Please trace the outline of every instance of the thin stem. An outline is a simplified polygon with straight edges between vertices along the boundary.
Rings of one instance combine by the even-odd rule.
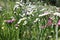
[[[58,40],[58,25],[56,25],[56,40]]]

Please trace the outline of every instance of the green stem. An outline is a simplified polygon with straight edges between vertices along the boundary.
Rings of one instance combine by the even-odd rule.
[[[58,25],[56,25],[56,40],[58,40]]]

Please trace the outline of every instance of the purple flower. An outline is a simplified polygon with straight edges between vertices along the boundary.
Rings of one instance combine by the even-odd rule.
[[[4,22],[8,23],[12,23],[16,20],[14,19],[10,20],[4,20]]]

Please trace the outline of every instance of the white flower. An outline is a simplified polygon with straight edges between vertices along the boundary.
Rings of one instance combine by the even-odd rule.
[[[46,2],[44,5],[45,6],[47,6]]]
[[[20,4],[20,2],[16,2],[16,4]]]
[[[14,27],[17,29],[18,29],[18,27]]]
[[[19,1],[22,2],[24,0]]]
[[[45,8],[44,8],[39,11],[43,11],[47,9]]]
[[[22,17],[26,16],[25,15],[25,13],[23,13]]]
[[[43,13],[45,14],[40,14],[39,17],[45,16],[50,14],[52,13]]]
[[[2,25],[6,24],[4,23],[3,21]]]
[[[56,13],[52,14],[60,17],[60,13],[56,12],[54,12]]]
[[[20,4],[20,6],[25,6],[22,4]]]
[[[30,17],[27,18],[30,19]]]
[[[33,11],[29,11],[31,12],[27,12],[27,15],[31,15]]]
[[[26,17],[22,18],[18,21],[17,25],[18,24],[22,22],[20,21],[27,19]]]
[[[19,8],[19,5],[15,5],[13,9],[14,10],[17,8]]]
[[[37,18],[33,21],[36,22],[40,19],[38,18]]]
[[[1,28],[4,29],[4,27]]]
[[[31,15],[34,16],[34,14]]]
[[[58,12],[60,8],[56,7],[56,8]]]
[[[25,13],[21,14],[23,15],[19,14],[22,18],[23,17],[25,16]]]
[[[50,38],[52,38],[52,36],[47,36]]]
[[[2,11],[2,7],[0,5],[0,11]]]
[[[27,23],[27,21],[24,21],[23,25],[26,25]]]

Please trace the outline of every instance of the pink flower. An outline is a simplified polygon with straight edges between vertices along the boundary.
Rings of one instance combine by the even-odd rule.
[[[14,19],[10,20],[4,20],[4,22],[8,23],[12,23],[16,20]]]
[[[47,23],[46,26],[51,26],[52,24],[52,20],[53,19],[49,18]]]
[[[60,20],[58,20],[58,25],[60,25]]]

